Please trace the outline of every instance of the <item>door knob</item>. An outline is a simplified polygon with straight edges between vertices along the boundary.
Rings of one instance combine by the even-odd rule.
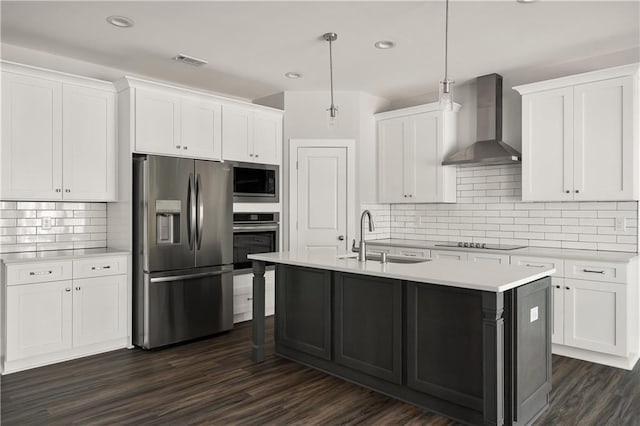
[[[338,235],[338,240],[342,241],[346,240],[345,239],[344,235],[340,235],[339,237]]]

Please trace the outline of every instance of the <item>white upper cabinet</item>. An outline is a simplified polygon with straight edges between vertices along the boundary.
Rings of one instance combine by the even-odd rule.
[[[269,108],[227,99],[201,92],[171,86],[164,84],[127,77],[116,83],[122,105],[131,109],[132,113],[123,113],[123,132],[131,142],[130,147],[133,152],[195,158],[210,160],[228,160],[274,164],[280,164],[282,137],[282,114]]]
[[[111,83],[88,79],[11,63],[2,62],[2,140],[0,144],[0,152],[2,171],[0,193],[0,198],[7,200],[40,200],[110,201],[116,199],[116,145],[115,92]]]
[[[137,88],[135,92],[135,151],[139,152],[172,155],[181,155],[180,134],[180,97],[160,91]]]
[[[523,175],[522,198],[527,201],[563,201],[638,200],[638,176],[638,74],[639,66],[635,64],[516,87],[522,95],[523,159],[522,171]]]
[[[634,186],[639,186],[634,180],[634,157],[638,155],[638,135],[633,136],[634,116],[637,126],[639,109],[633,110],[633,95],[637,96],[637,85],[634,93],[633,76],[617,78],[574,86],[574,186],[575,200],[617,200],[634,199]]]
[[[522,115],[523,139],[522,162],[522,200],[573,201],[573,90],[569,88],[562,88],[532,94],[523,97]]]
[[[253,158],[255,162],[270,164],[280,164],[280,156],[282,141],[282,116],[278,114],[263,112],[254,112],[253,127]]]
[[[63,93],[63,199],[68,200],[86,201],[91,200],[114,200],[116,196],[116,182],[115,109],[115,92],[64,84]]]
[[[246,108],[224,105],[222,115],[222,128],[223,158],[227,160],[271,164],[281,164],[280,156],[282,141],[282,114],[258,111]]]
[[[222,159],[221,110],[221,104],[183,97],[181,101],[181,124],[180,122],[181,134],[180,143],[183,155],[201,158]]]
[[[253,112],[249,110],[225,105],[223,108],[222,117],[223,158],[226,160],[241,161],[253,161]]]
[[[459,105],[454,112],[442,112],[436,103],[422,106],[377,114],[379,165],[379,202],[392,203],[441,202],[456,202],[456,166],[442,166],[442,161],[455,147],[456,126],[455,119]]]
[[[1,170],[1,199],[62,199],[62,82],[19,74],[2,72],[2,141],[0,145]]]

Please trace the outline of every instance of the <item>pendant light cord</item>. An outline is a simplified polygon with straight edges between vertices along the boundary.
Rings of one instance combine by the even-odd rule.
[[[333,79],[333,75],[332,54],[332,41],[330,37],[329,41],[330,59],[330,79],[331,99],[331,107],[333,110],[334,104],[334,98]],[[331,114],[333,114],[333,111],[331,111]]]
[[[445,0],[445,58],[444,79],[445,85],[448,81],[448,26],[449,4],[449,0]]]

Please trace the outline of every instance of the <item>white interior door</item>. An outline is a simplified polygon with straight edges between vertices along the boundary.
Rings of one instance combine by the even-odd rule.
[[[296,193],[297,219],[297,236],[295,244],[299,250],[319,248],[333,248],[337,250],[346,250],[348,246],[347,230],[348,216],[348,192],[347,147],[298,147],[296,152],[297,164],[297,189]]]

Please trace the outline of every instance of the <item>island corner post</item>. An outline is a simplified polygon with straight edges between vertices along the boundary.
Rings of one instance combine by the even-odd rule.
[[[468,424],[497,425],[517,425],[530,424],[548,408],[551,385],[551,296],[550,277],[535,278],[525,284],[506,291],[476,290],[395,279],[380,279],[366,275],[340,272],[330,269],[288,265],[276,261],[276,294],[294,284],[293,275],[285,271],[296,270],[294,282],[307,282],[311,286],[329,285],[334,289],[324,293],[324,306],[333,306],[338,297],[335,282],[350,277],[352,289],[366,289],[374,285],[401,286],[403,294],[401,305],[403,325],[393,330],[402,330],[403,363],[417,362],[412,371],[404,370],[399,382],[372,373],[368,367],[349,365],[339,359],[337,338],[342,338],[340,333],[334,334],[335,322],[328,330],[329,359],[319,355],[318,347],[311,351],[308,342],[293,342],[281,333],[275,341],[277,355],[377,391],[394,398]],[[265,361],[265,261],[253,260],[253,311],[251,360],[257,363]],[[468,337],[464,332],[455,338],[442,328],[442,319],[454,320],[454,328],[464,324],[476,324],[471,328],[478,331],[473,353],[467,356],[480,374],[473,377],[464,376],[478,389],[472,396],[459,381],[462,377],[453,370],[467,371],[470,367],[457,365],[452,361]],[[292,306],[316,304],[320,293],[295,292]],[[419,320],[417,314],[423,315],[430,299],[444,292],[450,296],[438,301],[441,306],[436,313]],[[421,376],[419,371],[443,371],[452,371],[452,376],[439,383],[432,380],[438,373],[431,377]],[[305,310],[293,312],[276,312],[276,321],[298,320],[297,315],[310,315]],[[436,351],[445,363],[429,366],[435,359],[424,352],[426,359],[418,351]],[[429,339],[430,335],[444,337],[453,347],[448,348]],[[474,301],[471,313],[464,310],[469,304],[459,303],[460,298]],[[415,340],[412,344],[414,355],[408,353],[408,338]],[[446,312],[455,312],[458,320],[448,317]],[[534,308],[536,314],[535,319],[530,316]],[[289,304],[279,306],[286,310]]]
[[[253,278],[252,283],[253,290],[252,317],[252,343],[251,360],[255,362],[263,362],[265,358],[265,353],[264,344],[265,340],[264,336],[265,322],[265,279],[264,275],[266,266],[264,261],[253,260],[252,263]]]

